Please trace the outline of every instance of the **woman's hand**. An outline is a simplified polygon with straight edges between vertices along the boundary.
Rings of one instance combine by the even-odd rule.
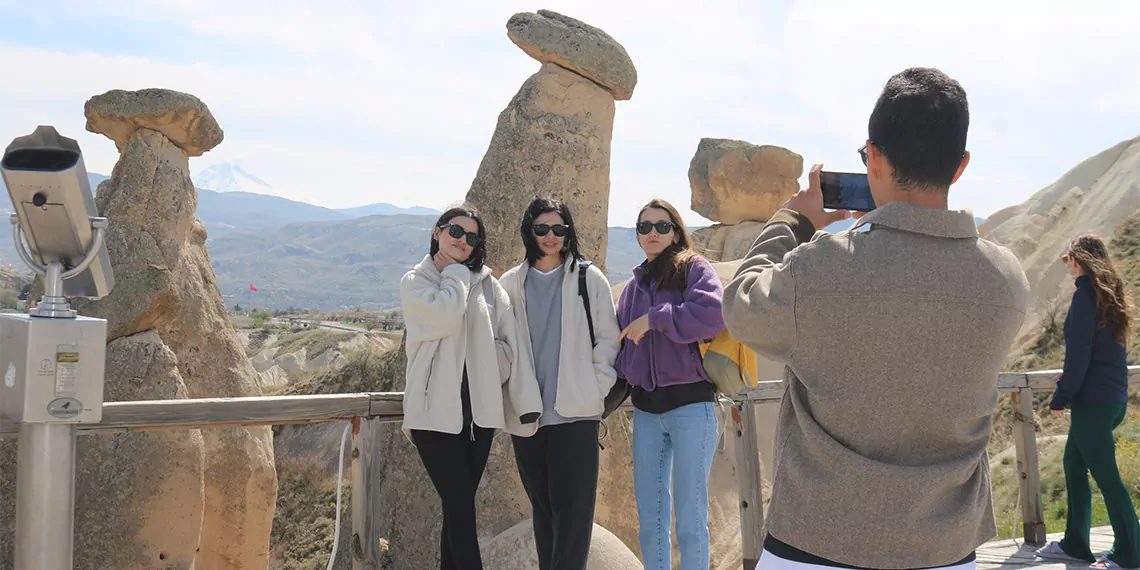
[[[621,332],[618,340],[619,344],[623,339],[628,338],[636,344],[642,339],[649,329],[649,324],[648,313],[632,322]]]
[[[1063,415],[1064,411],[1065,410],[1051,410],[1052,415],[1055,417],[1059,417]]]
[[[437,269],[442,272],[449,265],[457,263],[453,258],[448,255],[441,249],[433,256],[433,261]]]

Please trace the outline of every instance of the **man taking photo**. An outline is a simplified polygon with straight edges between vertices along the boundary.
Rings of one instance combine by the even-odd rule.
[[[959,83],[936,69],[911,68],[889,78],[871,114],[865,148],[860,149],[877,209],[862,216],[851,230],[833,234],[816,231],[851,215],[847,212],[824,210],[818,163],[809,172],[809,187],[796,194],[767,223],[724,294],[723,312],[729,332],[760,355],[785,364],[786,392],[782,400],[775,441],[771,496],[759,569],[796,568],[806,565],[878,569],[973,568],[975,548],[996,535],[986,451],[998,398],[997,379],[1029,305],[1029,286],[1017,259],[1010,251],[980,238],[971,212],[948,210],[948,191],[970,162],[966,146],[969,116],[966,94]]]

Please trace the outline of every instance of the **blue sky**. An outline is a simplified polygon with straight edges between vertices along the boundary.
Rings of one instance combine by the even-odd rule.
[[[1026,199],[1085,158],[1140,133],[1140,59],[1133,22],[1140,21],[1140,1],[966,0],[951,3],[875,0],[710,0],[698,9],[695,2],[548,1],[540,4],[513,1],[428,3],[273,0],[111,0],[99,2],[0,0],[0,143],[29,132],[38,124],[52,124],[82,144],[89,170],[109,174],[117,155],[110,140],[84,131],[83,102],[110,89],[169,88],[193,93],[208,104],[227,134],[222,146],[190,162],[193,174],[220,161],[238,162],[285,197],[332,207],[350,207],[379,201],[441,208],[463,199],[488,144],[499,113],[538,64],[507,40],[504,24],[514,12],[553,9],[600,27],[624,45],[639,71],[633,99],[617,103],[611,162],[611,225],[630,225],[640,203],[659,195],[688,210],[687,167],[701,136],[732,138],[789,148],[833,170],[861,170],[855,150],[866,137],[866,119],[885,79],[911,64],[939,67],[963,83],[971,102],[971,165],[951,194],[951,205],[985,216]],[[708,222],[689,212],[690,223]]]

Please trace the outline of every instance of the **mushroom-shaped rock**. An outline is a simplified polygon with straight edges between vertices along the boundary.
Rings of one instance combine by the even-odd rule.
[[[536,13],[517,13],[507,21],[508,37],[527,54],[540,62],[552,63],[573,71],[595,82],[611,93],[616,100],[630,100],[637,81],[637,73],[633,63],[623,46],[602,30],[570,17],[548,10],[540,10]]]
[[[785,148],[769,145],[757,145],[743,141],[727,139],[702,138],[691,162],[688,174],[691,188],[691,209],[708,219],[726,224],[737,224],[745,220],[766,221],[799,189],[798,181],[803,169],[803,160],[801,156]]]
[[[143,128],[160,132],[190,157],[200,156],[220,144],[223,139],[223,131],[205,104],[194,95],[166,89],[145,89],[137,91],[112,90],[92,98],[85,103],[86,129],[91,132],[102,134],[113,140],[121,154],[134,133]]]

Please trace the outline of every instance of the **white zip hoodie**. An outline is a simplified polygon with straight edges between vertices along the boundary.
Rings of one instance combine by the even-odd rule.
[[[499,372],[495,336],[507,344],[515,355],[519,353],[519,337],[516,324],[511,314],[509,297],[485,265],[480,272],[473,272],[462,264],[451,264],[440,273],[429,255],[403,277],[400,284],[402,309],[405,322],[408,360],[403,405],[404,413],[403,430],[410,440],[410,430],[425,430],[456,434],[463,430],[461,390],[464,362],[467,367],[473,421],[480,427],[492,429],[520,428],[523,414],[540,414],[542,409],[541,395],[532,369],[527,375],[519,358],[514,358],[508,380],[503,383]],[[492,325],[492,312],[484,296],[483,279],[491,279],[498,313],[498,322]]]
[[[565,418],[587,418],[601,415],[604,410],[604,399],[618,377],[613,365],[619,349],[618,338],[620,334],[611,287],[600,269],[592,265],[587,270],[587,291],[590,301],[596,344],[592,347],[583,301],[579,295],[578,263],[569,257],[563,266],[562,325],[558,378],[555,411]],[[518,336],[517,361],[523,364],[518,373],[525,376],[525,383],[537,387],[538,383],[534,370],[534,356],[529,333],[529,325],[526,313],[525,282],[530,266],[526,261],[502,275],[500,282],[508,294]],[[537,432],[538,422],[531,424],[508,426],[507,431],[515,435],[527,437]]]

